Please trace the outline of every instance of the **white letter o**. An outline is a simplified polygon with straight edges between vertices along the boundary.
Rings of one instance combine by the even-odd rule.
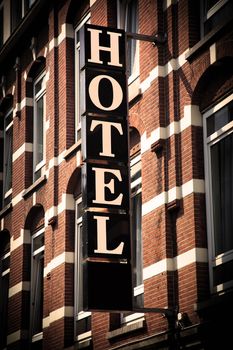
[[[123,94],[122,89],[119,83],[113,78],[107,75],[99,75],[92,79],[90,83],[89,88],[89,94],[92,101],[94,105],[100,109],[107,111],[111,111],[114,110],[119,107],[123,99]],[[101,103],[99,99],[99,85],[100,81],[105,78],[109,80],[111,82],[113,91],[113,97],[112,104],[108,107],[104,107]]]

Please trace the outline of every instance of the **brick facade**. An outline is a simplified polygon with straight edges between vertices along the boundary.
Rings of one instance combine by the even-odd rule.
[[[94,312],[91,317],[91,334],[88,342],[78,340],[74,334],[75,286],[75,200],[80,192],[82,158],[81,151],[81,141],[75,141],[75,63],[74,59],[75,43],[75,26],[89,11],[92,24],[115,27],[117,23],[117,3],[108,0],[80,1],[64,0],[48,2],[37,0],[33,5],[21,29],[15,32],[0,50],[0,75],[5,77],[5,83],[0,85],[0,150],[3,149],[3,118],[7,101],[13,98],[13,141],[12,200],[0,210],[0,243],[5,232],[10,232],[10,268],[9,281],[7,349],[34,349],[30,342],[30,293],[32,281],[30,282],[31,234],[44,227],[43,336],[43,349],[50,350],[87,348],[96,350],[115,349],[184,349],[186,345],[191,349],[220,349],[223,339],[230,341],[229,324],[224,315],[232,309],[232,294],[228,291],[222,296],[211,293],[209,280],[204,161],[202,115],[207,109],[232,94],[233,82],[233,70],[232,19],[209,37],[201,38],[199,31],[200,25],[200,12],[195,0],[161,1],[138,0],[139,33],[152,35],[158,32],[167,34],[166,42],[157,47],[146,41],[139,42],[140,82],[134,97],[129,103],[129,126],[137,129],[141,137],[142,191],[142,231],[144,302],[144,308],[168,308],[174,310],[174,317],[167,318],[161,313],[147,312],[133,323],[112,330],[110,313]],[[45,166],[40,178],[33,181],[33,82],[43,68],[46,74]],[[35,50],[32,49],[32,38],[36,39]],[[178,323],[176,311],[182,319]],[[18,56],[19,66],[14,65]],[[132,83],[129,87],[130,92],[134,87]]]

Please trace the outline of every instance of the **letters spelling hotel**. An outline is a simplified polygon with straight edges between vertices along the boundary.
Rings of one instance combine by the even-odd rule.
[[[233,279],[233,80],[233,3],[229,0],[115,0],[56,0],[0,0],[0,349],[68,349],[120,350],[143,349],[226,349],[232,343]]]

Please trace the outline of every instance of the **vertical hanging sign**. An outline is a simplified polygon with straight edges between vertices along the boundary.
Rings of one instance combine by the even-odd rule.
[[[131,243],[129,209],[130,203],[128,129],[127,83],[125,57],[125,31],[86,24],[81,33],[81,103],[82,125],[82,151],[84,163],[82,167],[82,196],[84,208],[83,221],[83,264],[84,286],[84,310],[116,311],[132,310],[132,282],[131,259]]]

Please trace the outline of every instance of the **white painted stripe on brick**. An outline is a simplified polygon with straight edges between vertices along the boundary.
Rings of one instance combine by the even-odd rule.
[[[19,330],[7,336],[7,345],[9,345],[21,339],[21,330]]]
[[[163,3],[163,10],[165,11],[173,4],[177,3],[179,0],[164,0]]]
[[[76,155],[76,166],[79,167],[80,166],[82,162],[82,158],[81,151],[78,151]]]
[[[175,271],[187,266],[193,263],[200,262],[208,263],[208,252],[206,248],[197,248],[197,247],[192,249],[173,258],[167,258],[160,261],[143,269],[143,280],[146,280],[164,272],[171,271]]]
[[[33,98],[26,97],[21,101],[20,106],[20,110],[21,110],[25,107],[27,106],[32,107],[33,107]]]
[[[47,132],[49,130],[50,124],[50,120],[48,120],[50,119],[46,120],[45,125],[45,131]]]
[[[147,151],[150,150],[152,144],[160,139],[166,139],[170,137],[175,134],[179,134],[187,128],[191,126],[202,126],[202,117],[198,106],[194,105],[187,105],[185,106],[184,107],[184,117],[179,121],[175,121],[166,127],[160,127],[152,131],[150,136],[147,139],[146,133],[143,134],[141,138],[141,152],[142,154]]]
[[[17,112],[22,110],[23,108],[27,106],[32,107],[33,107],[33,99],[28,97],[26,97],[19,103],[17,103],[15,109],[13,111],[13,116],[15,117]]]
[[[15,196],[12,200],[12,206],[14,206],[18,204],[23,198],[23,194],[25,190],[22,191],[22,192]]]
[[[74,252],[63,252],[63,253],[53,259],[52,260],[44,269],[44,277],[46,277],[48,273],[52,271],[52,270],[65,263],[74,263]]]
[[[64,155],[66,151],[64,151],[57,157],[52,158],[49,162],[49,166],[48,168],[49,170],[53,168],[55,166],[59,166],[64,160]]]
[[[73,40],[74,36],[74,30],[72,25],[68,23],[64,23],[63,25],[62,23],[62,28],[61,32],[58,37],[58,45],[60,45],[60,44],[63,40],[67,38],[72,38]]]
[[[33,152],[33,144],[31,143],[24,143],[18,150],[14,152],[12,156],[12,160],[13,162],[23,154],[23,153],[28,152]]]
[[[57,38],[53,38],[49,43],[49,51],[50,51],[55,47],[57,47]]]
[[[69,194],[63,193],[62,196],[62,201],[58,206],[58,214],[59,214],[65,210],[74,210],[75,208],[75,203],[73,194]]]
[[[142,205],[142,215],[145,215],[151,212],[157,208],[170,202],[171,202],[176,199],[180,199],[185,197],[193,193],[205,193],[205,185],[204,180],[200,179],[193,179],[179,187],[175,187],[169,190],[170,191],[165,191],[161,193]]]
[[[63,23],[61,28],[61,32],[58,36],[57,38],[53,38],[49,43],[49,51],[50,51],[55,47],[59,46],[64,39],[69,38],[74,38],[74,30],[72,25],[67,23]]]
[[[1,224],[1,232],[4,228],[4,218],[2,218],[0,222]]]
[[[216,43],[215,43],[211,45],[209,49],[210,53],[210,63],[212,64],[216,62]]]
[[[20,235],[19,237],[15,239],[12,237],[11,236],[10,243],[10,248],[11,252],[16,249],[23,244],[30,244],[31,240],[30,230],[27,230],[21,229]]]
[[[52,218],[57,216],[57,208],[58,207],[54,206],[52,207],[45,212],[45,227],[49,226],[48,225],[49,220]]]
[[[10,288],[9,289],[9,298],[22,291],[29,291],[30,289],[30,282],[28,281],[23,281],[21,282],[20,282],[14,286]]]
[[[186,49],[178,58],[175,58],[171,59],[168,63],[163,66],[159,66],[159,65],[152,69],[152,70],[149,74],[149,75],[140,85],[140,89],[141,93],[143,93],[148,89],[149,89],[153,81],[159,77],[166,77],[170,72],[175,71],[182,67],[187,61],[185,58],[186,53],[190,50]]]
[[[74,317],[74,307],[69,306],[65,306],[51,312],[47,317],[43,319],[43,328],[44,328],[48,327],[51,323],[56,321],[65,317]]]

